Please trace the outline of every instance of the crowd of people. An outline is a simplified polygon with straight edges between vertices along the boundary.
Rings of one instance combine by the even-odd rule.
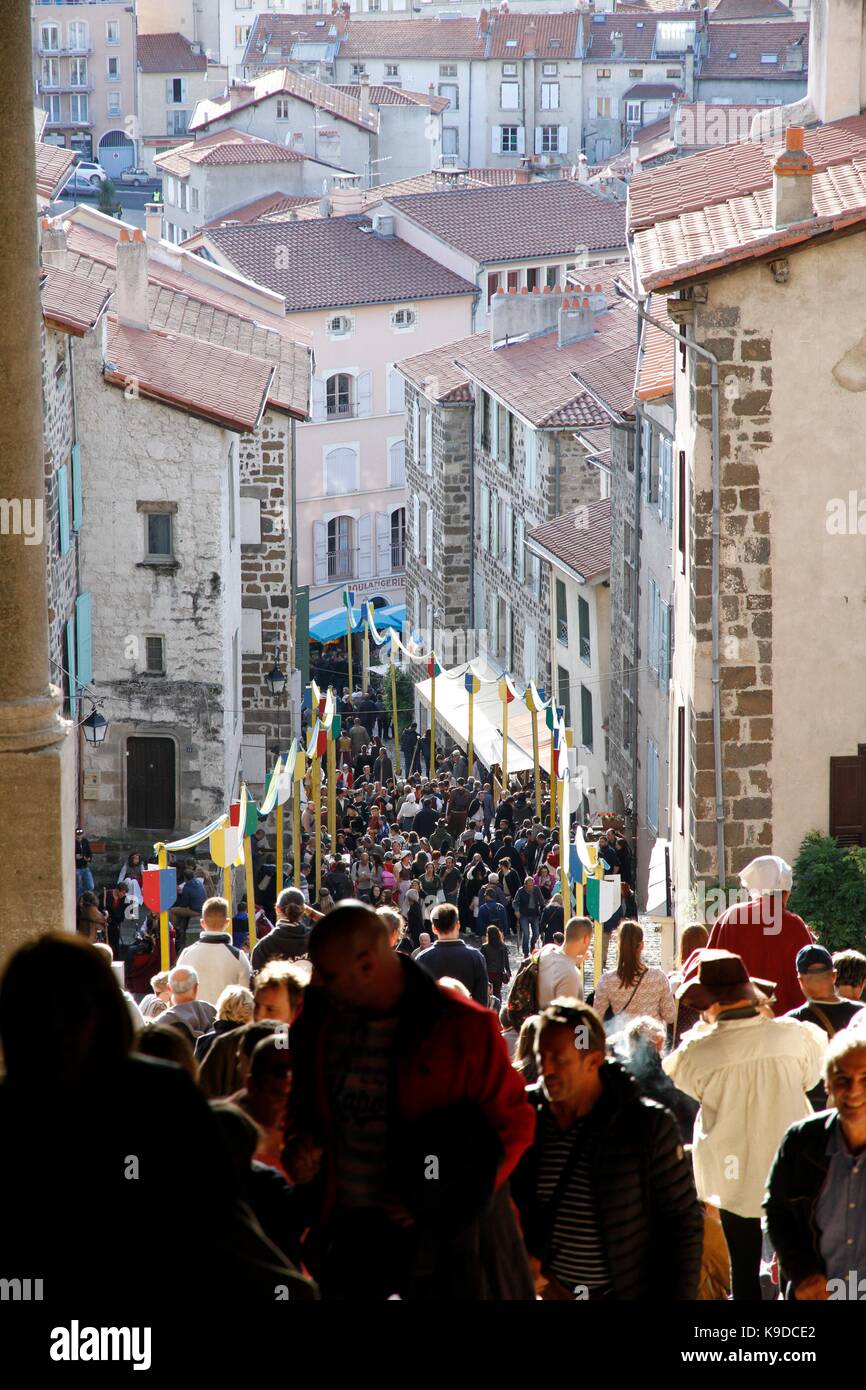
[[[750,900],[683,932],[675,970],[653,963],[633,901],[634,858],[620,829],[586,833],[608,870],[621,875],[623,905],[598,933],[562,899],[558,836],[536,811],[533,787],[515,780],[506,792],[470,774],[460,750],[442,754],[432,777],[416,771],[418,730],[405,730],[404,777],[373,775],[369,732],[360,715],[345,730],[337,790],[337,833],[317,864],[310,804],[303,816],[296,885],[293,846],[281,892],[264,832],[255,839],[256,945],[250,950],[248,904],[232,909],[194,858],[181,861],[168,971],[163,971],[155,923],[145,914],[124,960],[91,887],[80,895],[78,941],[48,936],[17,953],[0,988],[0,1032],[8,1061],[5,1106],[24,1104],[22,1087],[49,1041],[63,1033],[67,1080],[94,1103],[110,1072],[159,1108],[160,1087],[180,1129],[180,1152],[208,1152],[208,1194],[223,1184],[210,1254],[217,1260],[238,1245],[251,1280],[280,1277],[312,1298],[349,1299],[739,1300],[832,1298],[854,1270],[866,1277],[866,1227],[861,1218],[866,1170],[866,955],[852,949],[832,956],[788,906],[791,870],[777,855],[760,855],[741,875]],[[25,992],[46,979],[56,1011],[32,1056],[18,1035]],[[117,881],[128,908],[142,860],[131,854]],[[167,1155],[153,1183],[179,1171]],[[96,1029],[84,1025],[96,1006],[107,1015]],[[125,1129],[117,1151],[137,1152]],[[117,1126],[134,1125],[126,1107]]]

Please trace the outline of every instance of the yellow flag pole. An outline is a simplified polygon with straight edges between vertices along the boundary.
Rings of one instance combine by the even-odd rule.
[[[400,749],[398,719],[396,668],[394,645],[392,641],[391,650],[390,677],[392,705],[392,716],[394,747],[394,767],[397,780],[401,777]]]
[[[317,903],[321,895],[321,776],[320,756],[317,751],[313,759],[312,776],[312,789],[314,805],[316,877],[315,875],[316,899]]]
[[[363,627],[362,662],[362,690],[365,695],[368,693],[369,679],[369,629],[368,622],[365,621]]]
[[[328,732],[327,753],[328,816],[328,831],[331,843],[331,851],[333,852],[336,841],[336,752],[335,741],[329,728]]]
[[[284,867],[283,862],[284,838],[283,815],[283,804],[278,804],[276,808],[276,890],[278,895],[282,891]]]
[[[432,779],[435,773],[435,732],[436,716],[435,693],[436,688],[435,661],[435,654],[432,655],[431,674],[431,710],[430,733],[430,762],[429,775]]]
[[[503,793],[507,792],[508,788],[508,704],[507,692],[502,697],[502,733],[503,737],[502,748],[502,785]]]
[[[348,666],[348,678],[350,695],[353,689],[352,631],[351,603],[348,596],[348,591],[345,591],[346,611],[347,658]]]
[[[229,915],[230,919],[232,915],[232,874],[230,865],[226,865],[223,870],[223,895],[228,903]]]
[[[542,811],[541,780],[539,749],[538,714],[536,710],[532,708],[531,713],[532,741],[533,753],[536,817],[540,823]]]
[[[300,888],[301,872],[301,846],[300,823],[300,804],[301,780],[295,776],[293,783],[293,881],[295,888]],[[296,756],[301,757],[300,749]]]
[[[468,729],[467,752],[467,775],[469,779],[473,779],[474,753],[474,690],[470,688],[468,692]]]
[[[557,787],[556,766],[556,754],[554,744],[554,731],[551,731],[550,754],[550,801],[549,824],[551,829],[555,829],[557,810]]]
[[[560,808],[559,827],[560,884],[565,921],[567,922],[571,914],[571,901],[569,888],[568,865],[568,837],[570,816],[565,815],[565,787],[561,785],[559,799]]]
[[[251,836],[244,836],[244,857],[246,892],[249,939],[249,951],[251,956],[256,943],[255,922],[255,895]]]
[[[168,911],[159,913],[160,932],[160,958],[161,962],[160,969],[164,972],[170,970],[170,946],[169,923],[169,914]],[[167,868],[167,851],[164,843],[159,843],[157,847],[158,865],[161,870]]]

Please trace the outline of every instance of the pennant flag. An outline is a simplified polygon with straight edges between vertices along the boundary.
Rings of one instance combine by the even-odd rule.
[[[219,817],[197,832],[178,840],[165,844],[166,851],[180,851],[194,848],[208,840],[213,832],[221,826],[226,818],[223,812]]]
[[[335,741],[340,739],[342,732],[342,715],[335,714],[332,719],[330,726],[330,736]]]
[[[464,683],[466,691],[473,694],[479,694],[481,687],[481,682],[477,675],[470,671],[467,671],[464,676]]]
[[[298,747],[293,769],[293,780],[296,784],[302,782],[306,774],[306,768],[307,756],[305,750],[299,746]]]
[[[279,801],[279,789],[285,766],[286,755],[280,754],[267,782],[259,814],[263,817],[267,816]]]
[[[442,674],[442,669],[434,654],[431,654],[427,661],[427,673],[430,678],[434,678]]]
[[[328,731],[324,726],[319,725],[315,751],[319,757],[327,755]]]
[[[229,810],[229,823],[231,827],[238,827],[241,823],[241,801],[230,803]]]
[[[355,602],[355,592],[348,589],[344,591],[343,598],[344,605],[350,612]]]
[[[581,864],[587,871],[594,872],[595,862],[590,853],[590,847],[587,845],[581,825],[578,822],[574,837],[574,848]]]
[[[498,686],[498,691],[500,698],[504,703],[509,704],[513,702],[515,698],[515,694],[510,682],[505,675],[500,680]]]
[[[552,705],[547,705],[545,709],[545,720],[546,726],[549,731],[553,732],[555,723],[555,711]]]
[[[158,913],[166,912],[175,904],[177,897],[177,876],[175,868],[161,869],[157,866],[142,871],[142,895],[145,904],[151,912]]]
[[[258,809],[254,801],[248,797],[247,801],[244,828],[243,832],[245,836],[250,836],[254,834],[258,828]]]
[[[218,867],[223,868],[243,862],[243,840],[239,832],[240,828],[226,823],[221,827],[214,830],[209,839],[210,857]]]
[[[599,915],[600,901],[600,887],[601,881],[592,876],[587,879],[584,891],[585,895],[584,900],[585,913],[594,921],[604,920]]]
[[[544,701],[541,693],[531,680],[526,688],[524,695],[524,702],[530,712],[539,713],[544,706]]]
[[[608,921],[621,906],[622,901],[621,888],[621,876],[617,874],[608,876],[600,880],[596,880],[600,884],[599,903],[599,920],[603,922]]]

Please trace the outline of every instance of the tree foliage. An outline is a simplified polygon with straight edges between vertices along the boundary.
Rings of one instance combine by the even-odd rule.
[[[793,867],[793,887],[789,903],[790,910],[799,914],[815,932],[821,943],[830,951],[849,949],[864,950],[866,931],[866,848],[857,846],[841,846],[836,839],[812,831],[805,837]]]

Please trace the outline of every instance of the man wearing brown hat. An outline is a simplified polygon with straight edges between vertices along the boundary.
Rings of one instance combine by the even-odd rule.
[[[703,1023],[691,1031],[677,1049],[662,1061],[665,1071],[678,1088],[701,1103],[695,1124],[693,1157],[697,1190],[701,1200],[718,1207],[731,1258],[733,1299],[760,1300],[761,1214],[765,1184],[778,1145],[788,1126],[812,1113],[806,1094],[820,1078],[827,1037],[812,1024],[772,1018],[769,1007],[775,984],[751,978],[741,957],[725,950],[698,950],[687,960],[677,999],[701,1011]]]

